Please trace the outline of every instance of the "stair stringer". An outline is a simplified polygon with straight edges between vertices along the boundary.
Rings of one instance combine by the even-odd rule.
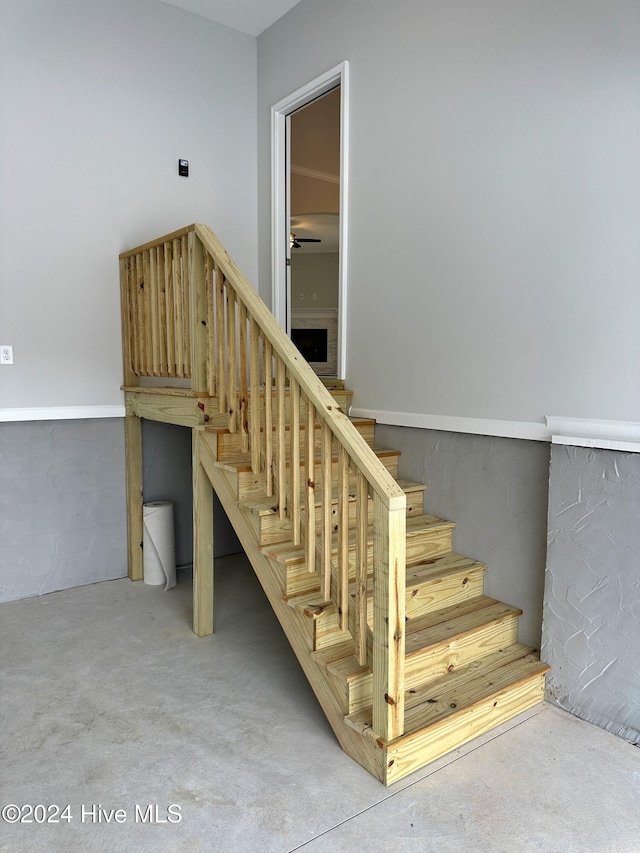
[[[307,638],[301,625],[300,617],[284,600],[278,577],[280,567],[272,559],[261,552],[254,538],[254,533],[242,510],[238,506],[231,486],[223,470],[215,465],[214,455],[204,442],[200,441],[200,462],[233,527],[274,612],[295,654],[342,749],[352,758],[384,784],[388,784],[383,744],[370,737],[365,737],[346,723],[344,711],[340,705],[329,682],[327,672],[312,660]]]

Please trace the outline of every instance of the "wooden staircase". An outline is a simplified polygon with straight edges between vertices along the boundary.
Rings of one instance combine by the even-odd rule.
[[[140,417],[149,417],[193,428],[194,530],[194,631],[202,637],[213,630],[213,560],[212,489],[217,494],[342,748],[385,784],[390,784],[543,700],[545,666],[533,649],[518,643],[518,609],[483,595],[484,564],[452,551],[453,522],[423,514],[423,485],[398,479],[398,452],[374,446],[374,421],[348,418],[351,394],[338,382],[329,390],[316,378],[208,228],[193,226],[121,255],[127,441],[130,577],[141,578],[141,500]],[[191,379],[191,388],[145,388],[139,377],[180,375]]]

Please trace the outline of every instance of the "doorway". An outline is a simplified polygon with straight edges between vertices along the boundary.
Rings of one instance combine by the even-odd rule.
[[[272,309],[275,316],[301,350],[318,375],[345,379],[346,367],[346,330],[348,191],[348,65],[346,61],[272,106]]]

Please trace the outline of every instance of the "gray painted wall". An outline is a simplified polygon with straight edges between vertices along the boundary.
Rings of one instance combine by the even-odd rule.
[[[258,37],[258,97],[260,270],[262,295],[270,297],[270,106],[346,58],[350,64],[350,136],[349,293],[347,378],[355,393],[354,406],[376,410],[542,423],[546,414],[640,422],[637,366],[640,362],[640,251],[640,4],[635,0],[455,0],[304,0]],[[611,305],[625,306],[612,319]]]
[[[553,668],[547,680],[548,698],[580,717],[633,741],[640,741],[640,454],[552,445],[549,496],[549,525],[542,656]]]
[[[193,222],[210,223],[251,281],[257,278],[256,39],[155,0],[1,0],[0,15],[0,342],[14,345],[15,366],[3,369],[0,396],[1,408],[115,405],[122,404],[118,253]],[[177,176],[178,157],[190,160],[190,178]]]
[[[127,571],[124,448],[124,428],[122,419],[56,421],[0,424],[0,602],[125,576]]]
[[[174,520],[176,547],[176,561],[179,566],[193,562],[192,510],[192,432],[189,428],[156,422],[142,419],[144,501],[172,500],[174,504]],[[214,495],[214,558],[240,552],[242,548],[219,500]]]
[[[485,579],[486,594],[521,608],[523,612],[519,624],[521,641],[540,648],[545,564],[549,445],[544,443],[408,428],[377,425],[376,444],[402,450],[398,468],[401,476],[427,485],[424,504],[426,512],[456,522],[453,542],[455,551],[488,563]]]
[[[256,39],[155,0],[1,0],[0,15],[0,342],[14,345],[15,365],[1,369],[0,408],[122,405],[118,255],[120,251],[195,221],[210,223],[251,281],[257,279]],[[0,600],[25,596],[126,574],[123,423],[117,420],[0,424],[1,493],[0,540]],[[180,502],[178,536],[182,554],[188,553],[185,516]],[[177,175],[177,158],[190,159],[191,178]],[[162,484],[174,475],[169,467]]]

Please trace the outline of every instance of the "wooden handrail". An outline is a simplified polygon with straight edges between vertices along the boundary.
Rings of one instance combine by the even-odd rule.
[[[230,431],[240,433],[242,450],[250,452],[253,471],[264,478],[265,494],[274,496],[280,517],[289,519],[293,544],[304,544],[309,572],[317,572],[323,597],[336,603],[340,627],[353,633],[356,654],[360,663],[373,663],[373,729],[377,736],[388,741],[404,732],[404,708],[406,495],[302,356],[208,225],[195,224],[123,253],[120,257],[123,313],[123,354],[126,385],[136,385],[142,375],[190,378],[192,391],[218,398],[219,412],[227,417]],[[369,557],[368,534],[370,498],[373,502],[373,545],[374,613],[372,633],[366,619],[366,583]],[[354,579],[355,599],[349,619],[349,579]],[[355,522],[349,522],[349,497],[355,495]],[[338,523],[335,537],[333,507],[336,503]]]

